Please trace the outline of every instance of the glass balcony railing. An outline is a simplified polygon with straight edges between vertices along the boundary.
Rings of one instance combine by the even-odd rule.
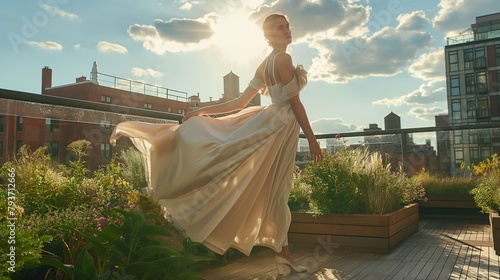
[[[415,128],[388,130],[378,130],[358,132],[350,132],[334,134],[324,134],[316,136],[326,151],[332,153],[345,147],[355,147],[362,146],[381,153],[385,159],[386,163],[391,163],[392,166],[402,166],[409,176],[424,170],[436,175],[455,177],[464,175],[469,172],[461,167],[476,164],[485,159],[490,158],[493,153],[500,154],[500,122],[495,123],[488,123]],[[309,163],[307,141],[301,140],[297,160],[302,165]]]
[[[0,89],[0,164],[13,159],[16,152],[22,145],[29,145],[32,150],[46,145],[54,161],[60,163],[68,163],[72,156],[66,148],[73,141],[85,139],[91,142],[92,149],[87,160],[90,169],[94,170],[110,161],[113,153],[132,145],[128,139],[120,139],[115,148],[110,145],[109,138],[114,127],[120,122],[134,120],[155,123],[177,123],[182,119],[182,115],[143,109],[134,108],[35,94]],[[460,168],[462,164],[469,165],[490,157],[494,153],[500,153],[500,122],[463,125],[457,125],[389,130],[378,130],[345,132],[317,135],[318,140],[326,152],[333,153],[341,148],[363,146],[371,150],[380,152],[386,161],[395,166],[401,165],[409,176],[424,169],[434,174],[450,176],[459,176],[466,171]],[[310,163],[307,142],[301,139],[297,153],[296,162],[299,167]]]

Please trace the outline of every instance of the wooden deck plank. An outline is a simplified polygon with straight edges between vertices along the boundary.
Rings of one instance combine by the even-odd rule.
[[[436,254],[435,264],[428,276],[428,279],[439,279],[440,276],[449,254],[453,247],[453,245],[449,244],[445,244],[443,245],[439,245],[442,250],[438,250],[436,251],[441,253],[440,254]],[[449,277],[446,275],[442,275],[444,280],[444,276]]]
[[[499,259],[497,255],[496,256],[495,251],[493,247],[488,247],[489,258],[488,267],[488,279],[500,279],[500,274]]]
[[[360,279],[430,279],[434,280],[447,279],[500,279],[500,267],[499,258],[492,247],[490,228],[486,221],[433,220],[423,219],[420,223],[419,231],[406,240],[388,254],[362,253],[343,248],[334,249],[321,247],[319,243],[300,246],[291,246],[291,251],[299,264],[305,265],[309,268],[308,273],[292,274],[284,276],[278,276],[274,263],[274,252],[270,250],[261,251],[251,256],[236,260],[223,267],[203,271],[202,275],[206,280],[217,279],[233,279],[237,280],[250,279],[254,280],[273,279],[302,279],[306,280],[329,279],[349,280]]]

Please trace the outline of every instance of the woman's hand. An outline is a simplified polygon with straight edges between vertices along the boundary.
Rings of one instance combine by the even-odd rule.
[[[309,141],[309,148],[312,160],[317,163],[321,162],[323,158],[322,151],[317,141]]]

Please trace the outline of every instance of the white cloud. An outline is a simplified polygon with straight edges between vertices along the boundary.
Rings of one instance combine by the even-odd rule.
[[[73,20],[78,19],[78,15],[68,12],[65,11],[57,7],[52,6],[48,4],[40,3],[40,7],[43,9],[52,16],[57,16],[70,19]]]
[[[422,85],[416,90],[405,95],[397,97],[391,98],[386,98],[378,100],[373,102],[373,104],[378,105],[382,105],[390,107],[394,107],[406,105],[413,105],[434,104],[438,102],[446,102],[446,89],[444,81],[435,80]]]
[[[498,0],[441,0],[438,6],[440,8],[437,14],[433,19],[433,24],[436,29],[446,34],[446,37],[458,36],[460,32],[464,31],[469,28],[471,24],[475,23],[475,18],[478,16],[487,15],[498,11],[500,7]]]
[[[104,41],[100,41],[99,43],[98,41],[97,47],[100,52],[114,52],[122,54],[124,54],[128,52],[128,50],[124,47],[118,44],[116,44]]]
[[[426,81],[431,80],[444,80],[445,78],[444,49],[439,49],[425,54],[423,54],[413,62],[413,64],[408,68],[408,72],[414,77],[419,78]]]
[[[411,31],[418,30],[423,30],[430,26],[430,21],[427,17],[424,11],[414,11],[408,14],[402,14],[397,17],[397,19],[399,23],[397,27],[398,30],[407,30]]]
[[[345,123],[342,119],[338,118],[323,118],[311,122],[311,126],[315,134],[324,134],[344,132],[349,132],[362,130],[362,128],[352,124]]]
[[[48,50],[61,51],[63,48],[64,47],[60,44],[56,42],[51,41],[39,42],[34,41],[30,41],[26,43],[28,44],[42,49]]]
[[[131,70],[132,75],[139,77],[147,76],[156,78],[161,77],[164,75],[160,72],[152,69],[144,69],[137,67],[133,67]]]
[[[424,28],[422,23],[426,21],[422,13],[413,13],[397,17],[400,23],[397,28],[385,27],[369,36],[353,38],[346,40],[333,40],[327,39],[314,41],[310,43],[310,47],[315,48],[319,50],[319,55],[313,60],[313,64],[309,70],[310,76],[310,80],[322,80],[329,83],[345,83],[352,79],[371,76],[392,76],[401,73],[409,61],[415,57],[416,53],[430,47],[434,42],[433,36],[421,29],[408,30],[409,26]],[[410,22],[421,22],[417,24],[410,24]]]
[[[282,13],[288,16],[293,29],[293,35],[295,39],[300,41],[300,39],[307,40],[312,37],[329,38],[347,39],[359,34],[366,29],[364,26],[369,20],[369,7],[358,5],[353,1],[335,0],[318,0],[314,1],[292,0],[275,1],[272,5],[265,5],[260,7],[258,11],[250,16],[255,21],[261,23],[268,14],[273,13]]]
[[[424,107],[413,107],[415,108],[411,108],[408,114],[422,120],[427,121],[434,121],[436,115],[440,115],[447,114],[447,110],[439,107],[432,107],[428,108]]]
[[[137,41],[142,41],[144,48],[158,54],[162,54],[166,52],[184,52],[203,49],[210,45],[210,39],[214,33],[213,26],[218,17],[215,13],[210,13],[199,19],[181,19],[175,18],[165,21],[158,19],[154,21],[154,25],[143,25],[135,24],[129,27],[128,32],[131,37]]]

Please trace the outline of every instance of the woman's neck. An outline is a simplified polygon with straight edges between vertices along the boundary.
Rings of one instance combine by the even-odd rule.
[[[273,47],[273,52],[278,53],[285,53],[286,51],[286,46],[282,47],[276,46]]]

